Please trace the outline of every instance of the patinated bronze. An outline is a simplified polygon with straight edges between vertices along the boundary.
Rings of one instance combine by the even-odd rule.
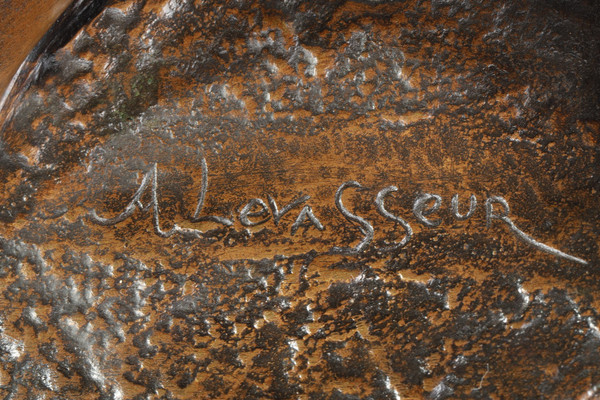
[[[13,76],[17,75],[20,66],[61,14],[69,4],[69,0],[47,0],[42,2],[30,0],[4,0],[0,6],[2,26],[0,30],[0,92],[4,92],[9,85]]]
[[[5,398],[90,399],[285,399],[532,398],[587,399],[600,397],[599,261],[600,8],[592,1],[507,2],[433,1],[248,1],[126,0],[69,10],[54,26],[57,39],[43,39],[17,87],[7,97],[0,143],[0,391]]]

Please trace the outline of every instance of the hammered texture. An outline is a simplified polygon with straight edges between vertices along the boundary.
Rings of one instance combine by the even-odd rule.
[[[600,393],[599,273],[600,49],[599,8],[591,1],[471,1],[467,0],[324,2],[147,0],[112,3],[62,49],[41,59],[39,77],[17,98],[0,143],[0,361],[0,393],[12,399],[327,399],[472,398],[592,398]],[[404,224],[378,212],[377,195],[391,186],[384,207],[413,231],[407,244],[398,245],[408,232]],[[460,214],[466,215],[472,193],[478,200],[473,214],[464,221],[452,215],[451,198],[458,193]],[[497,195],[510,205],[509,217],[496,219],[500,204]],[[426,194],[440,196],[439,210],[430,199]]]

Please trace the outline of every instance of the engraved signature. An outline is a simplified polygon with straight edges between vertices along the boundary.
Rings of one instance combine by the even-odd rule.
[[[180,227],[176,224],[170,229],[166,231],[161,228],[159,203],[157,194],[158,186],[158,166],[154,163],[144,175],[141,183],[130,202],[121,213],[111,218],[100,217],[94,209],[89,212],[88,217],[94,223],[106,226],[115,225],[132,216],[137,208],[143,213],[152,210],[153,226],[157,235],[167,238],[177,233],[189,238],[200,238],[203,234],[202,230]],[[306,203],[310,199],[310,195],[303,195],[280,209],[272,196],[267,196],[268,206],[262,198],[251,198],[239,212],[238,219],[243,226],[250,227],[263,224],[273,217],[274,224],[278,225],[282,217],[294,209],[302,207],[291,227],[291,235],[295,235],[300,227],[308,224],[321,231],[326,228]],[[548,254],[584,265],[588,262],[540,242],[518,228],[509,216],[510,209],[506,200],[500,196],[492,196],[485,200],[486,226],[489,228],[494,220],[504,223],[518,239]],[[358,181],[348,181],[341,184],[335,194],[335,206],[343,217],[357,226],[363,237],[355,247],[332,247],[329,253],[338,254],[357,255],[365,250],[374,239],[375,233],[373,225],[364,218],[349,211],[343,204],[342,197],[345,190],[353,188],[359,190],[364,188]],[[378,192],[374,200],[377,212],[387,219],[401,226],[405,232],[404,238],[399,242],[378,250],[384,252],[397,250],[405,246],[412,238],[413,230],[407,221],[385,209],[385,198],[399,190],[396,186],[388,186]],[[438,227],[441,223],[441,219],[430,219],[431,215],[440,210],[442,203],[442,197],[436,194],[422,193],[415,199],[412,211],[418,222],[427,227]],[[234,223],[231,219],[221,216],[201,216],[208,188],[208,167],[204,157],[201,162],[202,176],[201,187],[195,211],[190,218],[191,222],[210,221],[231,227]],[[477,199],[475,195],[470,195],[468,211],[464,215],[459,212],[459,197],[456,193],[451,199],[450,210],[454,218],[462,221],[472,217],[477,207]],[[150,194],[150,200],[147,205],[142,203],[142,197],[148,190]]]

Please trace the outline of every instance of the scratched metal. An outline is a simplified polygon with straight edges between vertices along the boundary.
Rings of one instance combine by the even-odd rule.
[[[587,399],[600,397],[600,241],[600,25],[598,5],[591,1],[323,1],[111,1],[61,48],[41,54],[35,72],[11,98],[0,143],[0,393],[7,399],[277,399],[538,398]]]

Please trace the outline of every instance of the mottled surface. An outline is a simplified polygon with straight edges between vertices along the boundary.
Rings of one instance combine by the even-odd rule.
[[[1,285],[0,392],[9,398],[320,399],[479,398],[592,398],[600,393],[599,269],[600,99],[598,8],[590,1],[453,1],[203,2],[150,0],[118,3],[105,10],[62,49],[44,60],[42,77],[22,95],[0,142],[0,281]],[[486,225],[486,199],[502,196],[510,206],[510,220],[532,240],[520,236],[499,216]],[[454,194],[459,194],[459,212],[466,214],[471,193],[478,199],[474,214],[464,221],[455,218],[449,208]],[[375,200],[380,190],[393,185],[383,205],[396,219],[378,214]],[[427,213],[434,201],[413,204],[426,193],[442,196],[439,210]],[[407,244],[388,250],[405,237],[408,223],[413,233]],[[541,243],[581,261],[542,251]],[[304,200],[282,216],[276,214],[295,199]],[[492,213],[498,216],[502,208],[496,200]]]

